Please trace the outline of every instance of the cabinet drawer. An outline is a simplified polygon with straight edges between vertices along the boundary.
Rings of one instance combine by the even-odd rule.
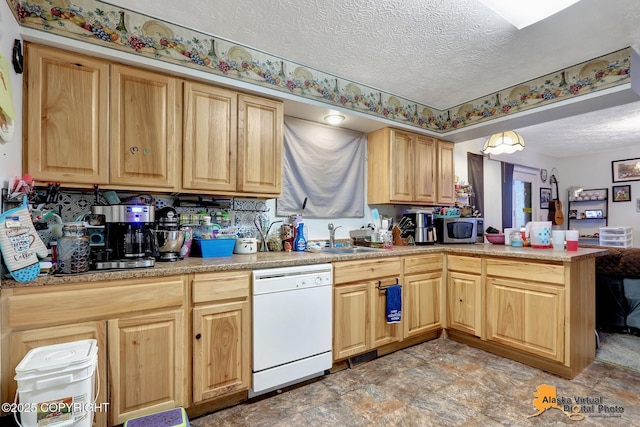
[[[68,285],[59,285],[51,286],[51,291],[40,288],[19,288],[5,298],[3,291],[3,304],[7,309],[6,323],[2,325],[14,330],[29,329],[99,319],[103,319],[134,312],[170,307],[181,307],[185,300],[184,280],[182,275],[169,277],[115,281]]]
[[[481,274],[481,265],[482,263],[481,258],[478,258],[466,256],[452,255],[447,255],[447,269],[451,271],[458,271],[466,273],[475,274]]]
[[[357,281],[376,280],[380,278],[400,275],[402,270],[402,262],[400,258],[385,258],[368,261],[356,261],[334,262],[334,284],[348,283]]]
[[[519,279],[529,281],[533,280],[561,285],[565,285],[565,266],[542,263],[521,262],[512,260],[500,259],[487,259],[487,276],[495,276]]]
[[[419,255],[406,257],[404,259],[404,275],[431,271],[442,271],[443,267],[443,254],[427,254],[423,255]]]
[[[248,298],[250,294],[250,271],[233,271],[235,272],[213,273],[195,274],[192,283],[192,297],[193,303],[197,303],[230,299]]]

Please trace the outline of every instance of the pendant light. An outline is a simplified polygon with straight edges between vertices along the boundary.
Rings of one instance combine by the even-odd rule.
[[[523,150],[525,145],[524,140],[521,136],[514,131],[507,131],[505,132],[497,133],[492,135],[486,140],[482,152],[485,154],[492,154],[496,155],[503,154],[510,154]]]

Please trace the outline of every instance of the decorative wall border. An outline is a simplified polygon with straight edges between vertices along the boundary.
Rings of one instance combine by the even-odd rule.
[[[231,41],[160,20],[97,0],[7,0],[20,25],[103,46],[191,68],[277,90],[330,105],[344,108],[442,134],[454,129],[458,129],[583,95],[625,84],[630,81],[631,51],[629,47],[505,89],[445,110],[439,110],[423,104],[281,58]]]

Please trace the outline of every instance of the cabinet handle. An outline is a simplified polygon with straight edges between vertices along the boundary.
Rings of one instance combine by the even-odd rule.
[[[463,299],[460,299],[459,302],[463,302]]]
[[[201,339],[201,333],[197,333],[199,334],[196,334],[195,338],[198,340]]]

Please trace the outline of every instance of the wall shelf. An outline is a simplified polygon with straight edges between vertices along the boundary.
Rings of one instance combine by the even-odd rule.
[[[600,227],[604,227],[608,225],[608,188],[600,188],[598,189],[585,189],[576,194],[572,192],[568,192],[568,202],[567,229],[578,229],[580,233],[580,241],[589,244],[598,244],[598,239]]]

